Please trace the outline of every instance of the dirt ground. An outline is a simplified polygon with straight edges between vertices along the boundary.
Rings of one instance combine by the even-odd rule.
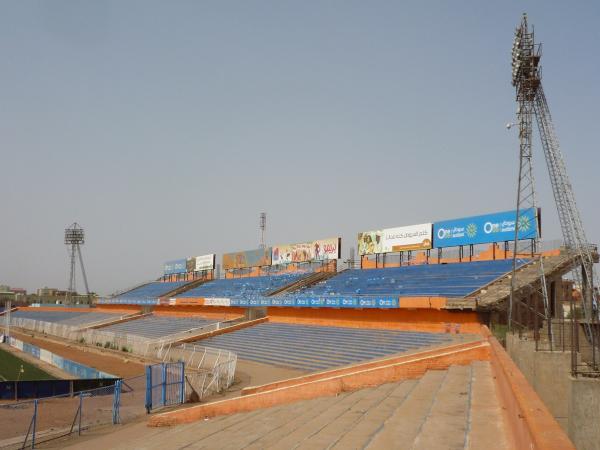
[[[89,348],[72,343],[61,343],[57,341],[43,338],[38,336],[32,337],[31,334],[26,334],[12,330],[11,334],[25,342],[35,345],[68,359],[122,378],[130,378],[145,374],[145,365],[125,356],[120,356],[107,351],[101,351],[104,349],[95,349]]]
[[[38,405],[36,444],[47,445],[51,448],[63,448],[65,439],[75,439],[77,433],[68,438],[58,438],[65,435],[73,425],[76,431],[79,423],[78,410],[81,401],[78,396],[72,397],[65,396],[58,398],[40,399]],[[22,402],[15,405],[6,405],[0,406],[0,448],[13,448],[13,444],[18,442],[22,443],[32,419],[34,409],[33,402]],[[96,390],[96,395],[83,397],[82,401],[81,428],[95,430],[100,425],[100,429],[115,430],[113,426],[104,428],[103,425],[111,423],[112,419],[113,394],[110,388]],[[141,377],[124,387],[121,396],[120,416],[123,423],[129,423],[140,419],[145,421],[145,379]],[[58,442],[64,442],[56,447]],[[41,444],[51,438],[49,442]]]

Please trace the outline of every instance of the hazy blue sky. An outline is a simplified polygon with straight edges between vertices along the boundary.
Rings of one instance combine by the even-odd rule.
[[[268,244],[294,242],[341,235],[345,257],[360,230],[413,224],[514,208],[518,145],[516,131],[506,131],[504,124],[514,119],[514,93],[510,83],[510,53],[514,28],[526,9],[544,46],[543,81],[589,238],[600,241],[597,188],[600,87],[600,2],[544,1],[285,2],[279,1],[151,2],[53,1],[0,1],[0,154],[1,174],[0,283],[32,289],[46,285],[65,289],[68,275],[63,229],[76,220],[86,229],[87,241],[83,249],[91,288],[103,294],[160,275],[164,260],[207,253],[253,249],[258,243],[258,212],[268,212]],[[544,238],[555,239],[560,233],[540,145],[536,142],[539,202],[543,209]]]

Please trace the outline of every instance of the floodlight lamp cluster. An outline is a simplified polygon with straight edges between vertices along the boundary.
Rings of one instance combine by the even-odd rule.
[[[65,229],[65,244],[68,245],[78,244],[79,245],[84,244],[84,230],[76,223],[75,223],[69,227]]]
[[[519,71],[521,67],[522,63],[521,57],[523,52],[522,43],[522,39],[523,31],[522,27],[516,28],[512,49],[512,82],[513,86],[516,86],[518,78]]]

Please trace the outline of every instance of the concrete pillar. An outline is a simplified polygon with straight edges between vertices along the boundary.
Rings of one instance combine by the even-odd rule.
[[[251,308],[246,308],[245,316],[246,320],[253,320],[261,318],[266,317],[267,313],[267,308],[265,307],[249,307]]]

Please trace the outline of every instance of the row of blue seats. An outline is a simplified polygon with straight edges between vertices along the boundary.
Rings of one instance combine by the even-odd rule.
[[[200,341],[200,345],[225,349],[235,352],[242,359],[303,370],[312,371],[347,365],[391,355],[422,347],[441,344],[450,341],[449,336],[442,334],[385,330],[357,329],[317,326],[310,326],[266,323]]]
[[[19,318],[36,320],[45,322],[58,323],[66,325],[75,326],[96,322],[113,317],[117,317],[117,315],[109,313],[91,312],[52,311],[19,310],[11,313],[12,318]]]
[[[101,329],[103,331],[108,331],[116,333],[130,334],[152,339],[156,339],[183,332],[192,329],[207,326],[217,321],[193,317],[174,317],[156,316],[152,315],[138,319],[109,326]]]
[[[224,297],[229,298],[255,296],[260,296],[270,291],[294,282],[306,276],[308,273],[292,273],[267,276],[238,278],[217,279],[203,284],[195,288],[178,295],[179,298],[200,297]]]
[[[118,298],[124,299],[131,298],[139,299],[150,298],[157,298],[168,293],[169,292],[182,286],[189,282],[185,281],[180,281],[178,282],[152,282],[139,287],[119,295]]]
[[[403,267],[364,270],[356,269],[344,271],[338,275],[320,283],[306,288],[295,295],[317,296],[340,295],[384,295],[407,296],[437,296],[460,297],[465,296],[511,271],[512,265],[512,260],[498,260],[437,265],[423,265]],[[519,264],[527,262],[523,260]]]

